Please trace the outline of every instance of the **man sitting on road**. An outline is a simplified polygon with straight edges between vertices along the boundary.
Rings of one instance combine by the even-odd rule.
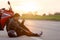
[[[18,20],[20,19],[20,15],[17,13],[7,22],[6,26],[7,25],[6,29],[9,37],[18,37],[23,35],[32,36],[37,36],[38,37],[42,35],[42,31],[40,34],[41,35],[33,33],[24,25],[24,21],[26,20],[24,20],[20,23]]]

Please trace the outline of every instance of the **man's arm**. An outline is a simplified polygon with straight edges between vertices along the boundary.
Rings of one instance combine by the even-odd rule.
[[[11,25],[13,25],[15,27],[19,28],[28,33],[30,33],[30,32],[22,27],[20,27],[20,26],[17,22],[13,21],[12,20]]]

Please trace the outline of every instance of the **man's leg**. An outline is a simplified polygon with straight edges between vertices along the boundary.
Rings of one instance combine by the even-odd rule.
[[[41,32],[40,34],[29,32],[31,33],[28,33],[24,31],[22,33],[25,35],[30,36],[31,38],[31,36],[35,37],[39,37],[44,33]]]
[[[40,34],[38,34],[31,32],[28,28],[27,29],[25,25],[23,25],[23,28],[27,30],[28,31],[30,32],[28,34],[27,32],[22,30],[21,32],[20,30],[20,35],[18,32],[19,36],[23,35],[32,36],[40,37],[42,35],[42,31]]]

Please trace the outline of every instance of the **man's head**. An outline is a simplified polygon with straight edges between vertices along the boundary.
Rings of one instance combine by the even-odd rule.
[[[16,20],[19,20],[20,19],[20,15],[17,13],[12,17]]]

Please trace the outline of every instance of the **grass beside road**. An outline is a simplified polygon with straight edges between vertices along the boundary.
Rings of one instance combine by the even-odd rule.
[[[60,21],[60,15],[54,15],[52,16],[23,16],[20,18],[26,19],[37,20],[51,20],[56,21]]]

